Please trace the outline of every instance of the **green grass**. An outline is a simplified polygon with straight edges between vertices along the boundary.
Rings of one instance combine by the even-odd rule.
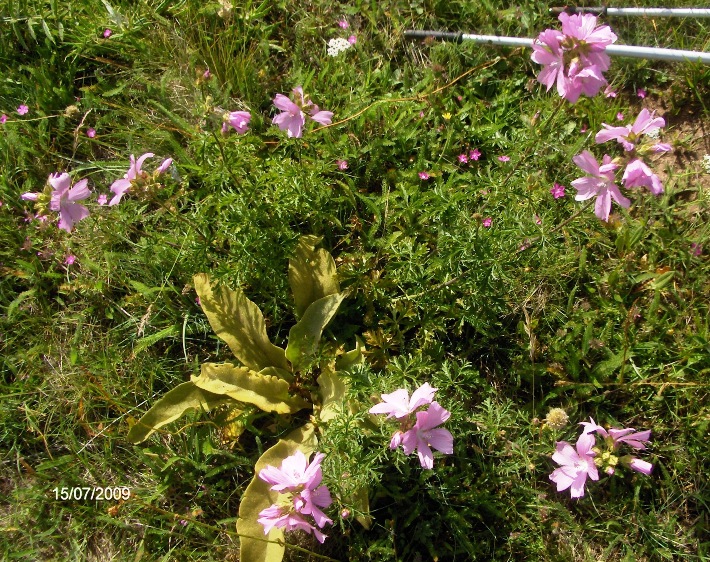
[[[529,36],[555,25],[542,2],[525,1],[512,8],[497,2],[361,2],[339,6],[323,1],[246,3],[223,19],[219,2],[6,2],[0,3],[0,110],[10,118],[0,129],[0,359],[3,398],[0,407],[0,551],[6,560],[239,560],[236,514],[256,460],[289,426],[268,415],[256,416],[238,443],[224,441],[217,415],[192,414],[138,446],[126,442],[127,429],[165,392],[199,372],[200,362],[232,360],[196,302],[191,276],[200,271],[244,292],[263,309],[272,342],[283,346],[294,321],[286,268],[300,234],[319,234],[336,260],[342,285],[352,291],[323,339],[351,349],[357,335],[367,344],[367,362],[349,373],[350,393],[360,409],[336,421],[322,443],[325,479],[335,500],[324,546],[292,534],[293,543],[338,560],[705,560],[709,554],[708,434],[710,185],[700,162],[708,147],[710,77],[707,67],[615,58],[607,75],[619,97],[582,99],[572,107],[539,86],[529,51],[466,44],[406,43],[405,29],[434,29]],[[675,153],[658,160],[666,191],[658,199],[639,192],[629,212],[616,212],[607,225],[587,210],[557,229],[581,208],[569,183],[580,175],[571,158],[585,148],[603,155],[592,135],[622,111],[629,121],[644,104],[664,114]],[[578,423],[592,416],[598,423],[654,430],[648,459],[656,465],[652,477],[629,473],[590,486],[584,499],[571,500],[548,480],[556,440],[575,440]],[[71,234],[24,220],[30,207],[19,194],[41,190],[49,173],[68,170],[101,194],[127,170],[129,154],[156,153],[145,166],[152,171],[164,157],[174,157],[177,176],[151,202],[128,196],[115,208],[91,206],[92,214]],[[358,423],[381,393],[426,382],[438,388],[437,399],[453,413],[446,426],[456,438],[454,455],[437,457],[433,471],[422,470],[416,458],[387,448],[391,426],[362,430]],[[708,51],[710,29],[704,20],[608,20],[623,43]],[[271,125],[273,96],[298,86],[345,123],[291,140]],[[54,487],[129,486],[134,496],[125,502],[56,501]],[[367,532],[353,518],[339,518],[353,490],[368,485],[374,526]],[[251,133],[221,137],[218,108],[252,111]],[[540,425],[550,407],[565,407],[572,424],[556,433]],[[358,44],[335,59],[326,55],[327,39],[353,34]],[[461,166],[456,156],[477,147],[480,161]],[[555,181],[568,186],[565,198],[554,200],[549,191]],[[335,22],[345,15],[352,27],[342,31]],[[291,560],[309,559],[302,551],[288,551]],[[22,118],[14,110],[23,102],[31,111]],[[641,86],[650,93],[644,102],[635,95]],[[349,169],[337,170],[337,159],[347,159]],[[213,79],[197,80],[208,66]]]

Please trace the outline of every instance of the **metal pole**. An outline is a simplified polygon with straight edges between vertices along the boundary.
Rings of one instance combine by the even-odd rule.
[[[578,13],[586,13],[613,16],[637,16],[660,17],[694,17],[699,18],[710,17],[710,9],[704,8],[622,8],[600,7],[554,7],[549,10],[552,14],[557,15],[563,12],[571,14]]]
[[[648,59],[653,60],[701,62],[705,64],[710,64],[710,52],[702,52],[650,47],[643,47],[623,45],[608,45],[605,50],[609,55]],[[468,34],[463,33],[416,30],[409,30],[404,32],[405,38],[416,39],[424,39],[428,37],[459,43],[466,41],[495,45],[532,47],[534,39],[524,38]]]

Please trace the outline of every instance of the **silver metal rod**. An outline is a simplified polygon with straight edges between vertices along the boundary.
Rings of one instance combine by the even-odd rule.
[[[570,13],[582,13],[599,14],[611,16],[636,16],[659,17],[694,17],[699,18],[710,17],[710,9],[706,8],[638,8],[634,7],[630,8],[592,7],[554,7],[550,9],[550,13],[558,15],[563,12]]]
[[[703,52],[651,47],[643,47],[613,44],[606,47],[606,52],[613,56],[622,56],[654,60],[699,62],[710,65],[710,52]],[[534,40],[528,38],[482,35],[448,32],[411,30],[403,32],[406,38],[418,38],[423,39],[430,37],[459,43],[465,41],[495,45],[532,47]]]

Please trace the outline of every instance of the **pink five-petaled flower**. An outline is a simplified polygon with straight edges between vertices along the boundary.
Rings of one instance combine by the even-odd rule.
[[[554,199],[556,199],[561,198],[565,196],[565,186],[562,185],[557,182],[554,182],[553,187],[549,190],[552,195]]]
[[[134,155],[130,155],[130,166],[124,177],[113,182],[110,189],[115,195],[108,204],[110,207],[118,204],[125,193],[130,189],[134,182],[140,179],[147,179],[148,173],[142,170],[142,166],[146,159],[154,156],[154,153],[145,153],[136,160]],[[163,161],[160,166],[156,169],[155,174],[159,175],[163,173],[169,168],[172,163],[172,159],[168,158]]]
[[[24,115],[28,113],[29,109],[27,105],[23,104],[21,104],[17,109],[17,113],[20,115]]]
[[[86,132],[87,137],[92,138],[94,138],[96,135],[96,131],[93,127],[89,127]]]
[[[273,118],[272,122],[282,130],[286,130],[289,137],[299,138],[302,137],[306,114],[303,112],[307,110],[309,118],[323,125],[329,125],[332,121],[333,113],[329,111],[321,111],[318,106],[314,104],[304,95],[302,87],[299,86],[293,89],[295,101],[281,94],[277,94],[272,103],[282,112]]]
[[[345,29],[349,28],[349,22],[344,18],[342,18],[342,19],[338,21],[338,25],[343,29]]]
[[[322,479],[321,463],[325,455],[318,452],[310,464],[302,451],[298,450],[294,454],[283,460],[280,469],[269,465],[259,472],[259,478],[271,485],[271,490],[288,495],[288,505],[273,505],[260,512],[258,521],[264,526],[266,535],[274,527],[284,527],[288,530],[300,529],[313,533],[322,544],[326,536],[305,520],[301,515],[311,515],[317,526],[322,528],[325,524],[333,522],[322,512],[321,507],[328,507],[333,502],[327,486],[320,486]]]
[[[647,97],[647,93],[645,89],[639,88],[638,88],[636,94],[637,92],[637,97],[643,99]]]
[[[343,160],[337,159],[336,164],[339,170],[343,171],[348,169],[348,164],[347,160]]]
[[[89,213],[88,209],[82,205],[76,202],[90,197],[90,191],[87,186],[88,179],[84,179],[71,186],[71,179],[68,173],[56,174],[49,174],[48,183],[52,186],[53,190],[49,204],[49,208],[53,211],[59,212],[59,219],[58,228],[71,232],[74,224],[88,217]]]
[[[487,217],[482,220],[482,224],[484,228],[490,228],[492,224],[492,219],[491,217]]]
[[[608,221],[612,199],[624,208],[628,208],[632,202],[621,194],[619,188],[614,182],[614,170],[619,166],[613,163],[610,156],[604,155],[601,167],[590,152],[586,150],[572,158],[574,163],[587,173],[585,177],[574,180],[570,183],[578,192],[574,199],[580,201],[587,200],[596,196],[595,213],[600,220]]]
[[[550,476],[550,480],[556,483],[558,493],[570,488],[571,498],[578,498],[584,496],[584,487],[587,477],[595,481],[599,479],[598,471],[594,461],[594,454],[592,450],[595,444],[595,437],[590,433],[583,433],[579,438],[574,448],[565,441],[557,442],[556,451],[551,457],[560,467],[554,470]]]
[[[8,118],[9,117],[5,114],[2,114],[0,117],[0,124],[4,124],[7,122]]]
[[[433,455],[431,447],[445,454],[453,454],[453,436],[448,430],[438,427],[448,419],[451,414],[434,400],[427,411],[416,412],[417,423],[409,430],[402,435],[401,442],[405,454],[409,455],[416,449],[422,468],[433,469]]]
[[[626,126],[616,127],[603,123],[604,129],[598,132],[595,137],[595,141],[599,144],[611,140],[616,140],[623,146],[625,151],[629,151],[633,150],[638,142],[641,135],[653,135],[661,128],[665,126],[665,120],[660,117],[655,117],[655,112],[650,112],[645,108],[643,108],[632,125]]]
[[[478,161],[482,153],[476,148],[471,151],[470,150],[469,157],[471,160]]]
[[[501,162],[506,162],[510,161],[510,157],[506,155],[502,155],[498,157],[498,160]]]
[[[235,111],[224,114],[224,121],[222,129],[223,132],[227,132],[228,125],[230,126],[240,134],[246,133],[249,129],[249,123],[251,119],[251,113],[244,111]]]
[[[432,387],[429,383],[425,383],[413,392],[410,399],[407,389],[399,389],[391,393],[381,395],[382,402],[370,408],[369,413],[374,414],[387,414],[387,419],[392,418],[400,419],[406,417],[425,404],[431,404],[435,393],[437,389]]]
[[[351,45],[355,45],[357,42],[357,37],[354,35],[350,35],[347,40]]]
[[[429,179],[430,179],[431,176],[425,171],[422,171],[418,173],[418,175],[420,179],[425,181]]]
[[[660,195],[664,190],[660,179],[641,159],[637,158],[627,164],[622,179],[626,188],[639,187],[646,187],[655,195]]]
[[[465,153],[458,155],[458,161],[463,164],[465,164],[469,162],[469,158],[467,154]]]
[[[633,428],[610,428],[608,431],[594,422],[593,418],[590,417],[590,422],[580,422],[584,427],[583,433],[587,434],[595,432],[607,439],[611,439],[614,449],[623,443],[640,450],[645,449],[645,444],[650,441],[651,430],[637,431]]]
[[[113,33],[111,29],[107,28],[106,28],[103,33],[103,37],[105,38],[109,38],[112,34]]]
[[[77,257],[72,254],[70,254],[66,256],[64,263],[66,265],[73,265],[75,262],[76,258]]]

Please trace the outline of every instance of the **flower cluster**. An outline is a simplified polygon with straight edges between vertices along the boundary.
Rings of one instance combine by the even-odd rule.
[[[595,215],[602,220],[608,221],[612,200],[624,208],[630,207],[631,201],[622,194],[619,187],[615,182],[615,171],[623,166],[624,170],[622,178],[623,186],[627,189],[638,187],[646,187],[653,195],[659,195],[664,192],[661,180],[650,168],[643,159],[648,153],[662,153],[671,151],[671,145],[657,141],[660,129],[665,126],[665,120],[644,108],[632,124],[624,126],[613,126],[603,123],[603,129],[596,134],[595,141],[599,144],[615,139],[625,150],[623,157],[615,159],[605,153],[601,165],[587,149],[572,159],[587,175],[572,182],[572,186],[576,188],[578,192],[574,199],[581,201],[596,197]]]
[[[558,492],[570,489],[571,497],[576,498],[584,496],[584,487],[588,477],[595,481],[599,480],[599,468],[609,475],[615,474],[618,464],[649,476],[652,473],[653,465],[630,454],[619,456],[617,451],[623,444],[642,451],[650,439],[651,430],[637,432],[634,428],[619,429],[613,428],[607,430],[596,424],[591,417],[589,422],[581,422],[584,428],[574,447],[570,443],[563,441],[557,442],[556,451],[551,457],[560,467],[554,470],[550,476],[550,480],[556,483]],[[596,442],[595,433],[604,438],[600,446]]]
[[[342,52],[347,50],[352,47],[352,43],[346,39],[342,38],[334,38],[329,40],[328,45],[327,54],[330,56],[336,56]]]
[[[302,137],[304,127],[306,119],[306,115],[311,119],[323,125],[329,125],[332,121],[333,113],[329,111],[321,111],[317,105],[313,104],[303,92],[303,88],[299,86],[293,89],[291,99],[281,94],[277,94],[272,103],[282,112],[273,118],[273,124],[277,125],[279,129],[287,131],[288,136],[298,138]]]
[[[317,540],[323,544],[326,537],[318,528],[322,528],[327,524],[332,524],[332,520],[325,515],[321,509],[331,505],[332,499],[327,486],[321,485],[322,477],[321,463],[325,455],[318,452],[309,464],[304,452],[299,451],[283,460],[280,469],[269,465],[259,472],[259,478],[271,485],[271,490],[279,493],[278,502],[261,511],[257,521],[264,526],[264,534],[268,534],[272,528],[283,528],[287,531],[301,530],[314,534]],[[311,516],[315,522],[315,526],[308,521],[304,516]]]
[[[393,434],[390,443],[390,449],[395,449],[401,445],[406,455],[412,454],[416,449],[422,468],[433,469],[433,454],[431,448],[446,454],[453,454],[453,436],[449,431],[439,426],[449,419],[451,413],[438,404],[433,398],[437,389],[426,383],[413,392],[411,398],[406,389],[399,389],[389,394],[382,394],[382,402],[370,408],[369,413],[374,414],[387,414],[387,419],[394,418],[400,422],[400,429]],[[416,411],[421,407],[429,404],[429,409],[425,411]]]
[[[617,37],[608,26],[597,26],[596,16],[588,14],[578,14],[570,15],[563,12],[558,16],[562,26],[561,31],[550,29],[544,30],[533,44],[532,60],[544,66],[537,79],[550,90],[555,83],[559,95],[574,104],[582,94],[590,97],[595,95],[608,83],[602,73],[608,70],[611,60],[605,52],[606,47],[616,41]]]

